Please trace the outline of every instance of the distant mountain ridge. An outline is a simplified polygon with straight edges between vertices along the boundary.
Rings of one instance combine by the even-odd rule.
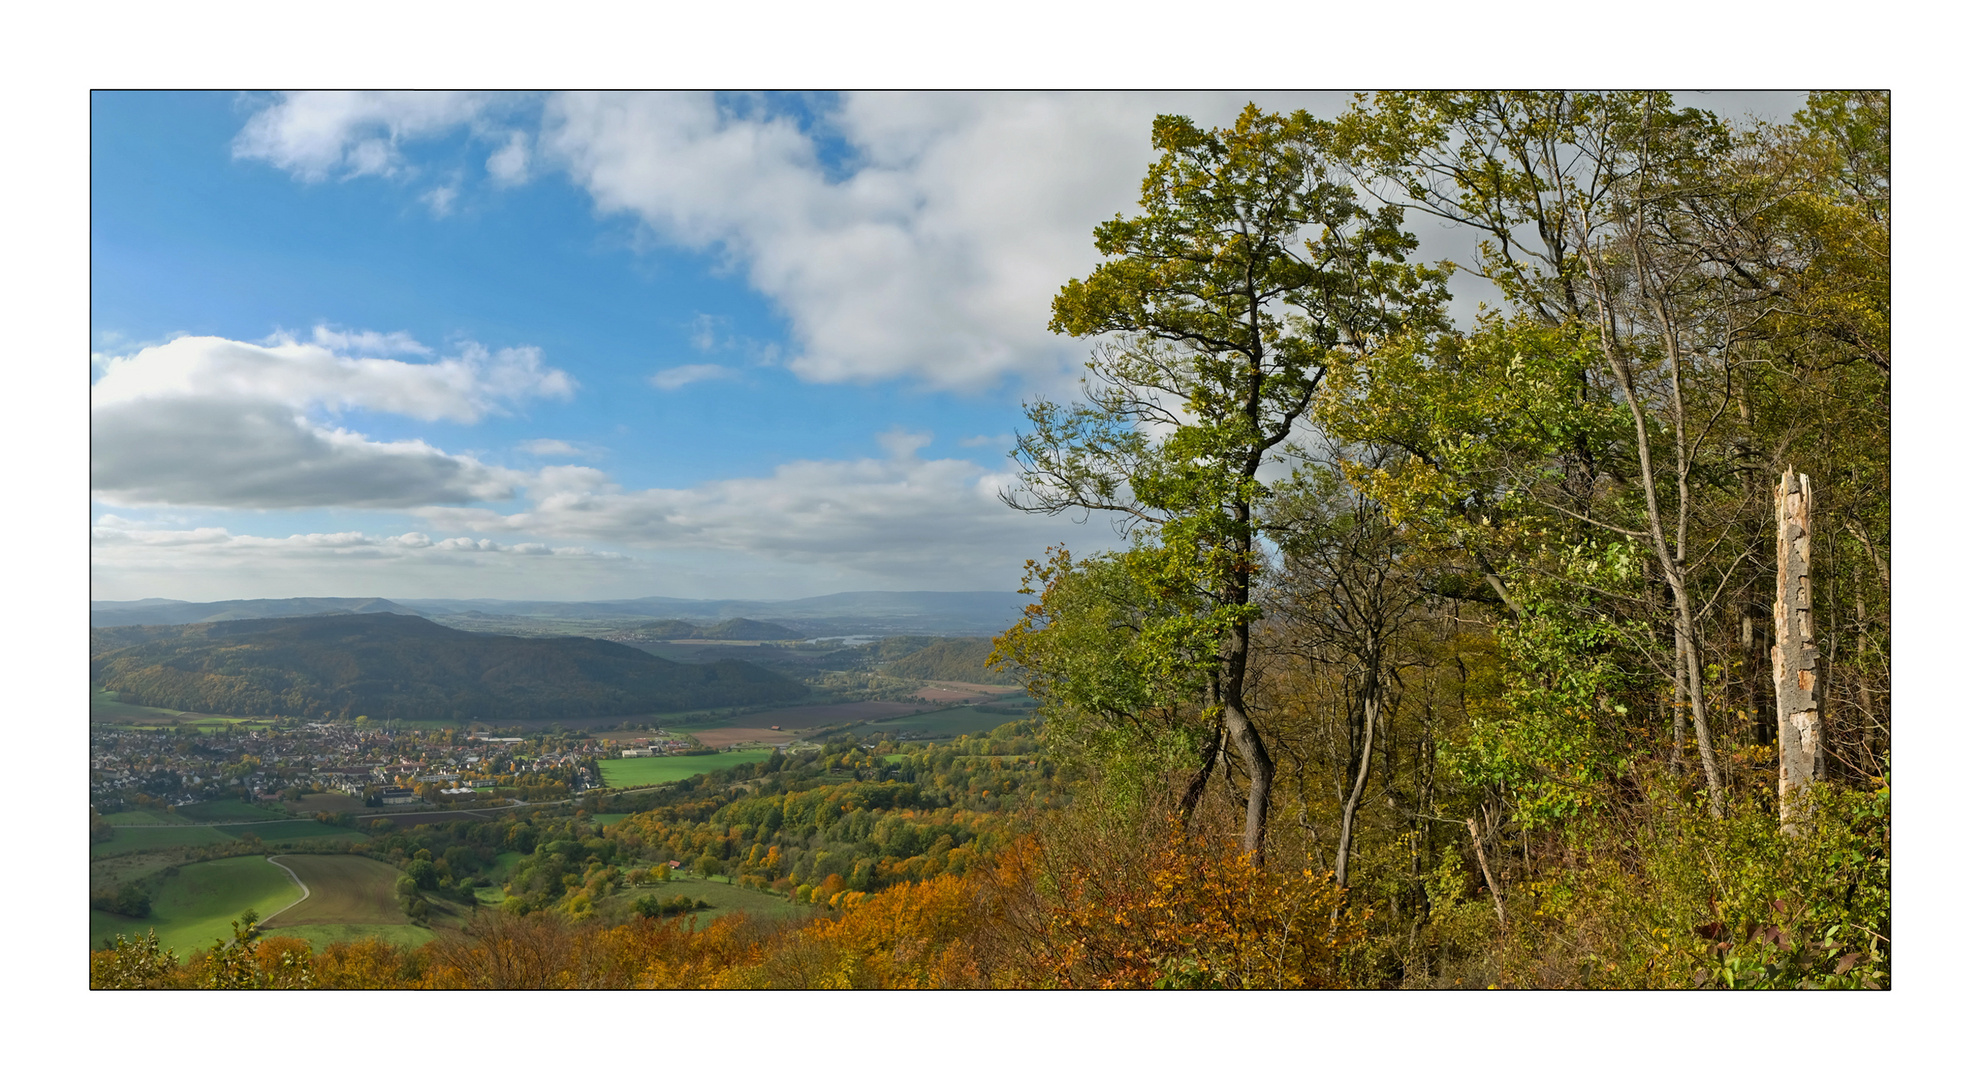
[[[249,599],[199,603],[154,599],[126,602],[91,601],[91,626],[168,625],[248,619],[278,618],[337,613],[386,613],[412,615],[419,613],[382,598],[299,597],[284,599]]]
[[[383,612],[217,621],[184,625],[101,628],[91,633],[91,680],[132,704],[233,715],[358,716],[459,719],[564,719],[768,704],[802,699],[805,686],[742,660],[727,659],[705,664],[679,664],[621,644],[583,637],[522,638],[454,630],[418,617]]]
[[[388,612],[426,616],[472,614],[552,618],[680,619],[711,622],[740,618],[776,623],[806,636],[919,634],[978,635],[1003,632],[1020,619],[1025,598],[1014,592],[865,592],[840,593],[785,601],[700,600],[659,597],[604,601],[509,601],[490,599],[323,598],[251,599],[196,603],[159,599],[91,602],[91,626],[160,625],[343,612]]]

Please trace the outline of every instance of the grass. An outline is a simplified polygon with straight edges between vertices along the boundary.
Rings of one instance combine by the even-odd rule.
[[[773,751],[760,749],[713,754],[655,758],[610,759],[599,761],[604,781],[608,787],[623,787],[658,784],[695,777],[714,771],[767,760]]]
[[[272,820],[289,820],[291,815],[283,811],[266,805],[246,803],[239,800],[218,800],[206,802],[193,803],[175,808],[174,813],[187,820],[197,822],[226,822]]]
[[[210,826],[189,825],[181,827],[148,828],[128,827],[115,829],[111,839],[100,843],[90,844],[89,851],[91,859],[99,859],[139,851],[148,851],[183,846],[203,846],[231,842],[234,838]]]
[[[781,920],[798,919],[815,913],[817,909],[804,905],[795,904],[781,896],[749,889],[722,882],[676,876],[671,880],[643,885],[620,894],[628,904],[631,898],[641,895],[651,895],[663,901],[672,896],[679,895],[709,903],[711,908],[697,913],[696,921],[699,926],[717,917],[737,912],[754,913]]]
[[[360,840],[366,838],[366,834],[351,829],[310,820],[286,820],[273,822],[239,825],[217,826],[216,830],[238,840],[251,834],[261,839],[264,843],[273,844],[299,840],[337,839]]]
[[[393,891],[399,871],[386,863],[355,855],[294,854],[276,857],[309,887],[309,897],[270,921],[269,931],[319,924],[397,925],[409,923]]]
[[[147,809],[136,809],[101,815],[103,819],[113,825],[164,825],[187,824],[186,820],[169,812]]]
[[[630,816],[630,813],[595,813],[590,816],[591,821],[601,826],[615,824]]]
[[[264,915],[283,907],[302,895],[287,873],[261,856],[243,856],[184,866],[165,879],[153,899],[151,916],[140,920],[91,910],[89,928],[91,949],[103,948],[105,940],[116,935],[142,936],[148,928],[156,928],[162,946],[176,950],[182,959],[198,949],[210,948],[216,939],[232,939],[231,923],[250,907]]]
[[[298,814],[306,816],[319,812],[360,812],[365,808],[362,799],[339,792],[330,793],[313,793],[304,795],[298,803],[292,804]]]

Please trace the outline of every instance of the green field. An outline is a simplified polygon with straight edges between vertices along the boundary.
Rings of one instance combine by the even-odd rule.
[[[279,855],[280,863],[293,871],[310,888],[309,896],[270,922],[270,930],[312,924],[397,924],[410,922],[401,909],[393,890],[399,873],[392,865],[358,855],[315,854]]]
[[[310,820],[285,820],[265,823],[219,826],[215,830],[238,840],[252,834],[268,844],[302,840],[332,839],[359,840],[366,838],[366,834],[351,829]]]
[[[260,804],[247,803],[236,799],[193,803],[174,808],[173,813],[187,820],[195,822],[228,822],[274,820],[289,820],[292,816],[284,810]]]
[[[711,919],[738,912],[757,914],[780,920],[804,918],[820,910],[807,905],[795,904],[782,896],[743,888],[722,882],[688,878],[678,873],[672,880],[654,883],[627,890],[619,895],[620,902],[629,904],[632,898],[642,895],[651,895],[663,901],[672,896],[682,895],[709,903],[711,908],[697,913],[696,922],[703,925]]]
[[[177,825],[190,824],[186,820],[168,812],[146,809],[123,811],[102,815],[103,819],[113,825],[149,825],[158,824]]]
[[[613,825],[632,815],[628,813],[597,813],[590,816],[590,820],[600,826]]]
[[[180,827],[122,827],[115,829],[111,839],[90,845],[89,853],[92,860],[130,852],[155,850],[186,845],[201,846],[232,842],[235,838],[213,827],[200,825],[189,825]]]
[[[607,787],[623,787],[658,784],[690,778],[720,769],[767,760],[773,751],[766,749],[757,749],[714,754],[657,758],[607,759],[599,762]]]
[[[184,866],[165,879],[154,896],[151,917],[132,919],[94,910],[90,911],[90,948],[103,949],[105,940],[119,934],[136,937],[155,927],[162,946],[176,950],[182,960],[198,949],[211,948],[216,938],[232,939],[231,922],[250,906],[264,917],[301,897],[301,892],[285,871],[260,856],[243,856]]]

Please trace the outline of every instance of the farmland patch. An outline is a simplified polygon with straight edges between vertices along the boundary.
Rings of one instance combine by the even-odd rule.
[[[162,946],[176,950],[182,959],[198,949],[211,948],[216,939],[232,939],[231,923],[250,907],[263,914],[281,909],[302,894],[288,874],[261,856],[241,856],[184,866],[164,878],[153,899],[151,915],[139,920],[91,910],[89,929],[91,949],[103,949],[105,940],[119,934],[135,938],[156,927]]]
[[[384,925],[409,923],[393,891],[399,871],[387,864],[357,855],[294,854],[273,857],[275,861],[293,871],[310,890],[310,896],[268,921],[270,931],[317,924],[359,924]]]
[[[599,762],[605,784],[610,787],[625,787],[657,784],[690,778],[720,769],[767,760],[772,752],[768,748],[712,754],[654,758],[608,759]]]

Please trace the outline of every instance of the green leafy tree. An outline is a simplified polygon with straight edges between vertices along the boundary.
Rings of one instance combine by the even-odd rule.
[[[1097,226],[1096,245],[1107,259],[1086,278],[1068,283],[1054,301],[1050,328],[1059,333],[1104,337],[1089,361],[1085,403],[1068,407],[1040,400],[1026,407],[1032,426],[1014,452],[1023,474],[1006,502],[1029,512],[1111,513],[1139,546],[1128,566],[1177,611],[1143,626],[1180,665],[1200,671],[1209,690],[1208,710],[1248,777],[1244,849],[1261,860],[1275,765],[1244,698],[1252,625],[1260,616],[1251,591],[1261,563],[1259,506],[1269,493],[1259,473],[1290,446],[1331,363],[1367,351],[1414,322],[1441,320],[1442,274],[1408,262],[1415,240],[1400,229],[1400,209],[1367,210],[1333,169],[1323,126],[1306,112],[1269,116],[1252,105],[1227,129],[1203,129],[1184,116],[1158,117],[1152,141],[1160,156],[1143,183],[1140,214]]]

